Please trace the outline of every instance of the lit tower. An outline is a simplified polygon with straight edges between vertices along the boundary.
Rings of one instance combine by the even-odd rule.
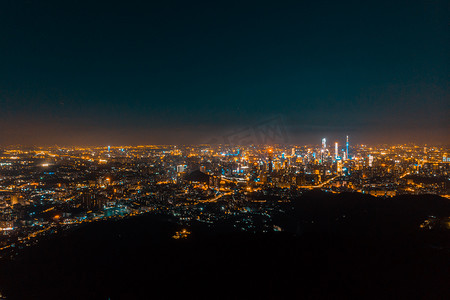
[[[338,142],[335,142],[335,159],[338,159]]]
[[[349,159],[348,148],[349,150],[349,140],[347,135],[346,138],[346,158]]]
[[[325,155],[326,145],[326,138],[322,138],[322,142],[321,157],[321,163],[325,162],[324,161],[324,157],[326,154]]]
[[[272,173],[273,167],[273,150],[271,149],[268,150],[269,162],[268,169],[269,173]]]

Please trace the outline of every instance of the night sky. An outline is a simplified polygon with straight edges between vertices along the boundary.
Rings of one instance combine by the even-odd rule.
[[[0,5],[0,145],[19,143],[29,145],[105,145],[220,142],[231,133],[248,129],[276,117],[288,136],[283,141],[292,144],[320,143],[322,137],[342,142],[346,134],[355,143],[450,143],[449,29],[450,10],[448,1],[356,1],[352,2],[290,1],[91,1],[1,0]]]

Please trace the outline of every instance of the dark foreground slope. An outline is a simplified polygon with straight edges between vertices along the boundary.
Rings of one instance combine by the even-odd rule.
[[[68,234],[51,239],[27,250],[15,260],[2,262],[0,272],[0,291],[10,299],[152,299],[186,297],[240,299],[269,298],[331,299],[346,298],[396,298],[449,299],[450,259],[448,230],[440,229],[423,231],[418,229],[420,222],[430,214],[446,216],[450,215],[447,199],[432,196],[418,197],[402,197],[386,200],[354,194],[330,195],[323,193],[310,193],[295,201],[291,210],[286,206],[287,220],[279,220],[288,231],[265,234],[231,233],[218,233],[212,228],[197,224],[191,227],[192,235],[186,240],[175,240],[170,237],[181,227],[160,216],[147,216],[114,222],[104,222],[86,226]]]

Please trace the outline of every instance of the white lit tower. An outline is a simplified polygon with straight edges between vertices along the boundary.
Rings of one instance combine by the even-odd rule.
[[[338,142],[335,142],[335,159],[339,158],[338,157]]]
[[[347,134],[346,139],[346,159],[349,159],[349,152],[348,154],[349,150],[349,139]]]
[[[321,157],[321,163],[323,163],[324,162],[324,158],[326,154],[325,151],[326,153],[326,138],[322,138],[322,142]]]

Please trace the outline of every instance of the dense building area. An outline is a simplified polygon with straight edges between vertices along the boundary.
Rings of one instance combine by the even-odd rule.
[[[0,249],[9,256],[49,235],[85,223],[108,219],[120,219],[146,213],[162,213],[170,215],[182,224],[197,221],[212,225],[225,220],[237,231],[266,232],[282,230],[273,220],[285,212],[281,206],[309,190],[316,189],[332,193],[355,192],[379,197],[379,201],[385,201],[391,197],[406,194],[435,194],[449,198],[450,191],[450,163],[447,147],[404,145],[371,147],[363,145],[351,146],[347,137],[345,145],[328,144],[325,138],[318,146],[239,146],[217,145],[181,146],[168,145],[125,147],[60,148],[38,148],[8,147],[0,151]]]

